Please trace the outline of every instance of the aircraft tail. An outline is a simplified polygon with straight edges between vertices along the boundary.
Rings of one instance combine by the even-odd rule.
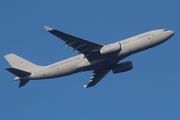
[[[13,68],[6,68],[6,70],[7,70],[20,78],[23,77],[28,76],[32,73],[24,71],[19,69]]]
[[[28,76],[32,74],[31,73],[35,70],[43,67],[44,66],[39,66],[31,62],[12,53],[4,56],[8,62],[12,67],[13,68],[7,68],[5,69],[17,76],[15,79],[16,80],[20,80],[20,82],[19,87],[23,86],[29,81]]]
[[[4,56],[9,63],[12,67],[12,68],[16,68],[24,71],[29,71],[27,72],[32,71],[41,67],[43,66],[39,66],[29,61],[24,59],[25,58],[21,58],[21,57],[16,55],[12,53]]]
[[[21,87],[25,85],[25,84],[29,82],[29,79],[25,77],[31,75],[31,74],[32,73],[28,72],[14,68],[6,68],[6,70],[7,70],[17,76],[19,76],[14,79],[16,80],[20,80],[19,88],[20,87]],[[23,79],[22,80],[22,78],[23,78]]]

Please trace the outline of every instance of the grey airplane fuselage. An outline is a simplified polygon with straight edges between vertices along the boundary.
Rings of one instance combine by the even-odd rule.
[[[169,38],[173,36],[174,32],[170,30],[162,29],[158,29],[160,30],[155,30],[144,33],[127,39],[121,41],[115,42],[118,43],[121,45],[121,50],[117,51],[116,52],[102,55],[101,56],[99,59],[96,59],[91,62],[89,62],[87,58],[82,54],[75,56],[59,62],[43,67],[41,70],[35,71],[29,76],[29,79],[41,79],[59,77],[64,76],[83,71],[95,70],[107,67],[117,63],[121,60],[128,56],[146,49],[153,47],[162,43],[169,39]]]

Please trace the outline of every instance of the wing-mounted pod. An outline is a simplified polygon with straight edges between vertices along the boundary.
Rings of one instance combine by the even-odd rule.
[[[112,70],[114,74],[128,71],[132,69],[133,67],[133,65],[131,61],[126,61],[128,62],[124,62],[116,65]]]
[[[103,46],[100,50],[101,55],[102,54],[106,54],[114,52],[121,50],[121,46],[120,42],[115,42],[117,43],[113,43],[108,45]]]

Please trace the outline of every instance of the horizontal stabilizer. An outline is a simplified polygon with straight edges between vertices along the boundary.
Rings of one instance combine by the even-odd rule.
[[[32,73],[28,72],[14,68],[6,68],[6,70],[7,70],[15,75],[19,77],[23,77],[27,76],[31,74]]]
[[[21,87],[28,83],[29,81],[29,79],[24,79],[26,80],[20,80],[19,87]]]

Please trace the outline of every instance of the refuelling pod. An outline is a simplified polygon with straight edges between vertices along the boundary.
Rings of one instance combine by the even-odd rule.
[[[128,71],[132,69],[133,67],[133,65],[131,61],[126,61],[128,62],[124,62],[116,65],[112,70],[114,74]]]
[[[100,50],[101,55],[102,54],[106,54],[111,53],[116,51],[121,50],[121,46],[120,42],[115,42],[117,43],[113,43],[108,45],[103,46]]]

